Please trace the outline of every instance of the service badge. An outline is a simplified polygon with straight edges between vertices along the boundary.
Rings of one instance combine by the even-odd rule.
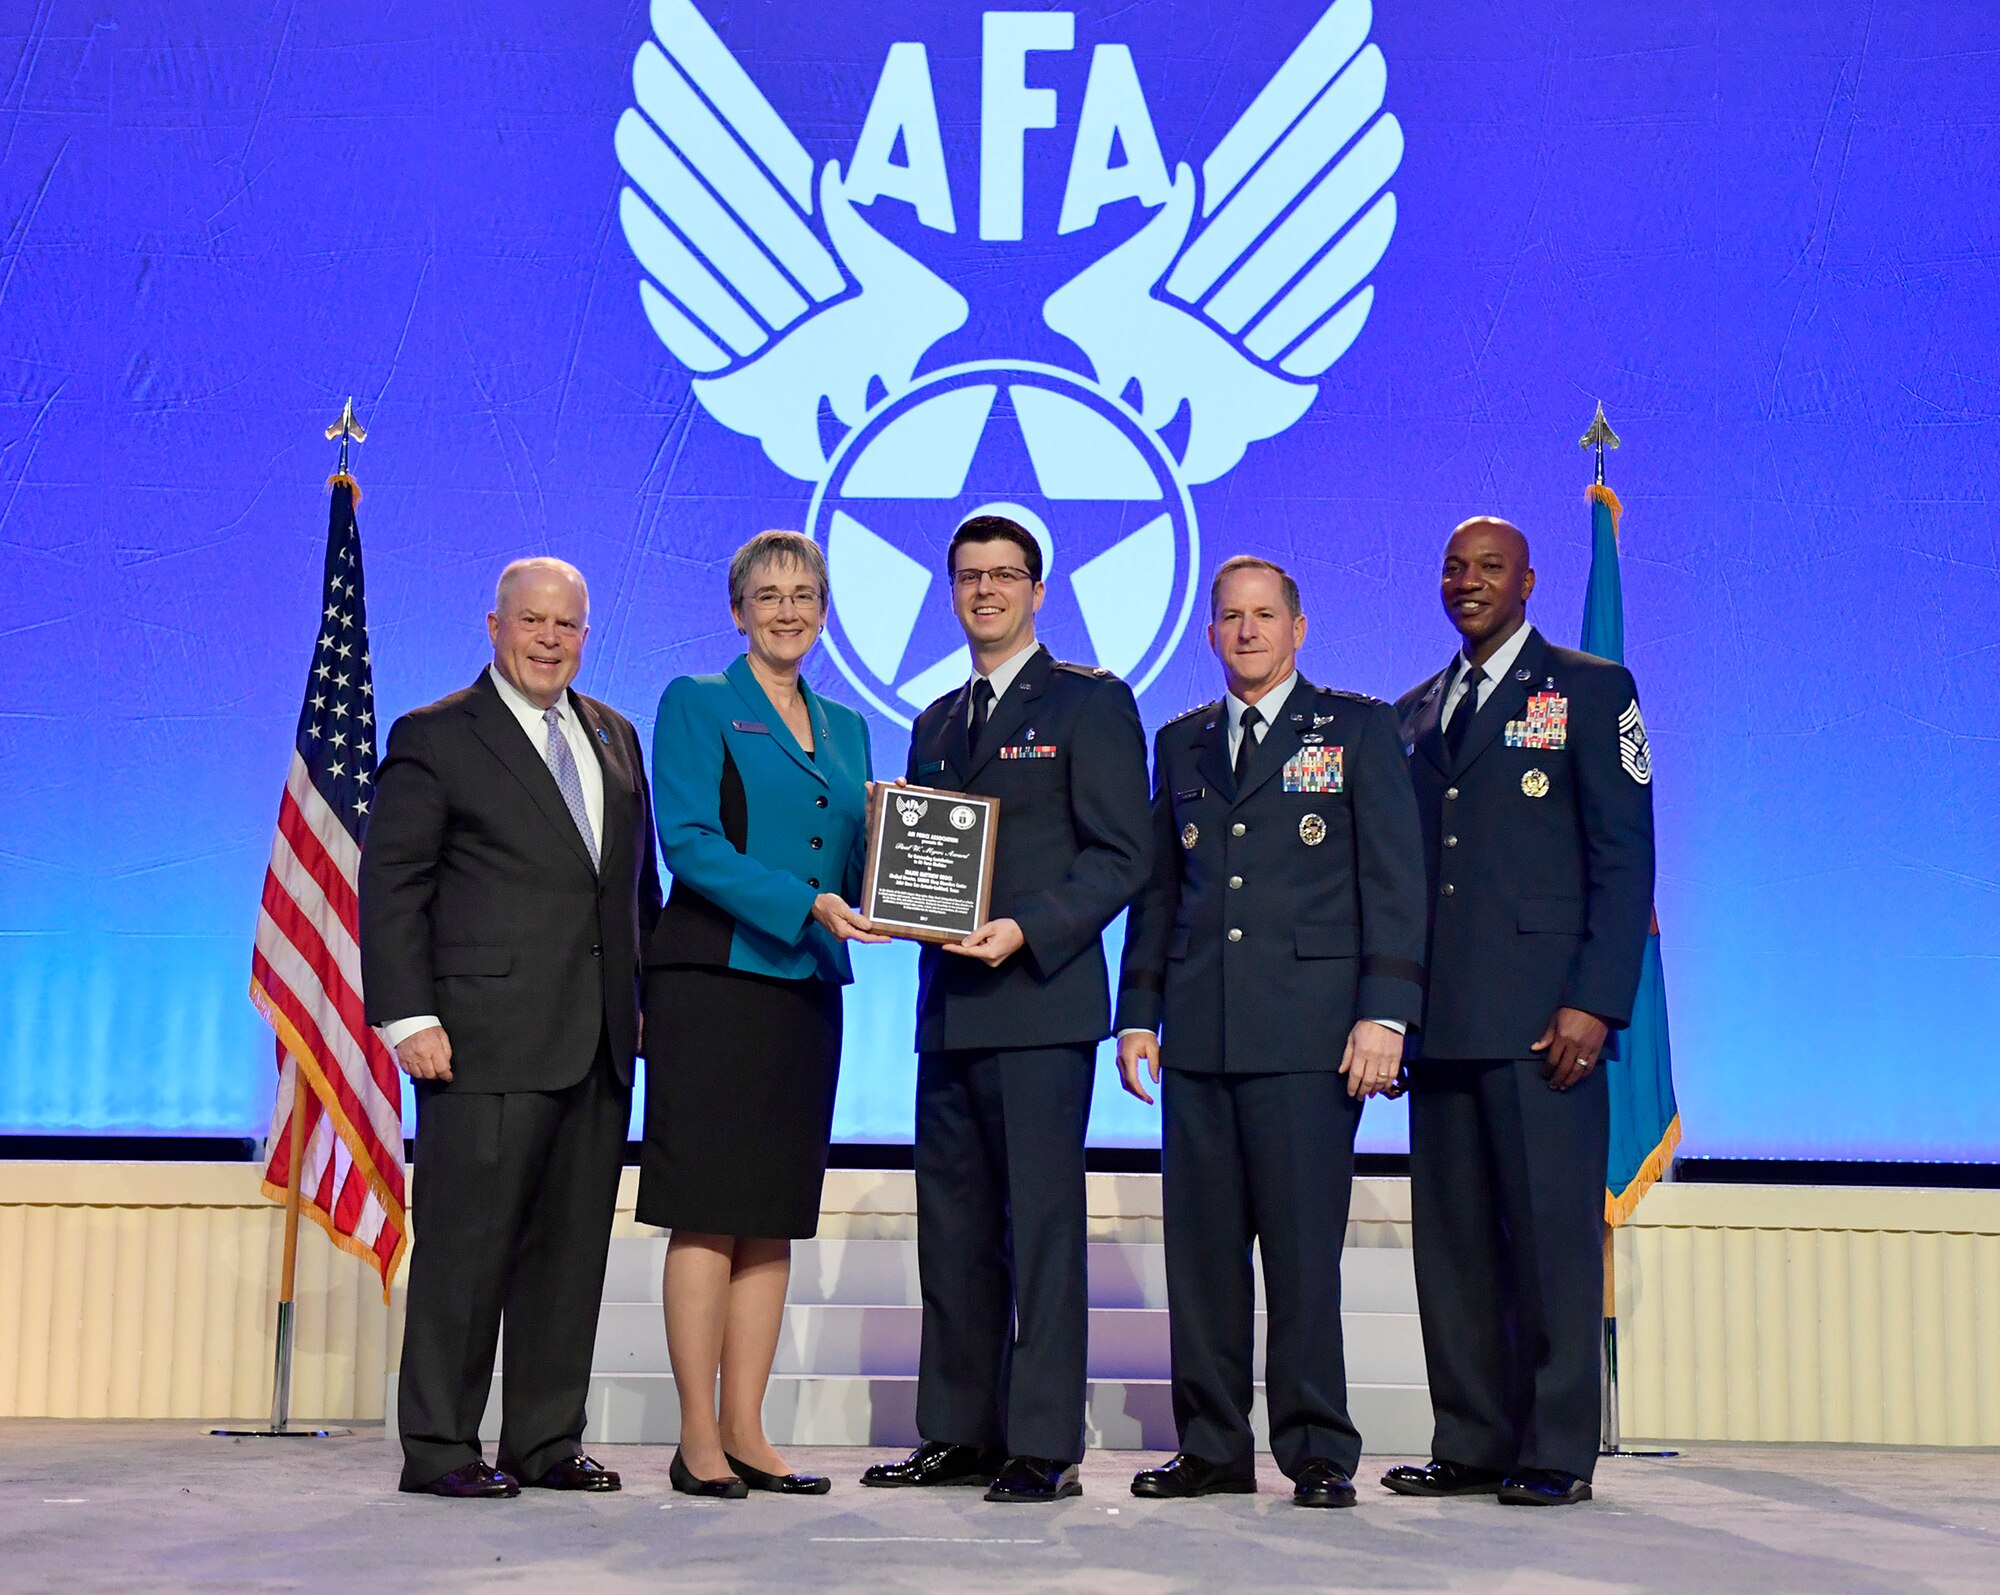
[[[1299,826],[1299,834],[1303,843],[1309,847],[1321,845],[1326,835],[1326,823],[1319,814],[1309,812],[1302,817]]]
[[[1524,773],[1521,780],[1521,789],[1526,796],[1537,799],[1545,797],[1550,790],[1550,780],[1546,773],[1538,768],[1531,768]]]
[[[1192,851],[1199,841],[1199,829],[1193,822],[1189,822],[1182,829],[1180,839],[1185,850]]]

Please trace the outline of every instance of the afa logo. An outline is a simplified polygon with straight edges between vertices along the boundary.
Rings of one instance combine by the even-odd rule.
[[[1334,0],[1199,164],[1167,169],[1128,45],[1093,46],[1056,232],[1087,231],[1105,206],[1130,198],[1155,212],[1143,226],[1045,296],[1040,319],[1076,352],[1073,363],[1028,360],[1006,349],[920,372],[930,350],[969,320],[965,293],[872,226],[860,212],[885,197],[907,203],[929,230],[958,232],[926,46],[893,43],[851,157],[819,166],[690,0],[652,0],[652,32],[633,64],[636,103],[616,125],[622,230],[644,274],[638,286],[646,317],[715,421],[758,442],[776,467],[812,486],[807,531],[826,550],[834,588],[827,647],[857,692],[899,724],[967,676],[970,659],[947,603],[935,549],[949,530],[976,512],[1006,513],[1041,543],[1048,594],[1038,630],[1059,655],[1101,663],[1144,691],[1175,651],[1199,600],[1202,548],[1191,488],[1224,477],[1252,444],[1286,431],[1308,411],[1320,376],[1353,344],[1374,302],[1368,280],[1394,233],[1402,129],[1383,108],[1387,79],[1368,0]],[[1025,138],[1059,125],[1056,91],[1028,86],[1030,55],[1076,49],[1073,13],[989,10],[982,19],[977,236],[999,242],[1023,238]]]

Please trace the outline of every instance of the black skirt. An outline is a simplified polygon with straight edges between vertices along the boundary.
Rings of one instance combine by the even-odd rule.
[[[764,1238],[808,1238],[816,1233],[832,1123],[842,1038],[842,994],[839,985],[821,979],[781,980],[711,966],[648,969],[645,992],[646,1049],[645,1130],[636,1216],[642,1223],[686,1231]]]

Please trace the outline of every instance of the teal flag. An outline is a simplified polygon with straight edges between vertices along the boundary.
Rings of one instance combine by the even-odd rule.
[[[1626,1221],[1647,1189],[1665,1173],[1682,1133],[1672,1081],[1669,1030],[1657,913],[1648,936],[1630,1027],[1612,1034],[1605,1052],[1611,1121],[1606,1187],[1606,1220],[1614,1226]],[[1588,490],[1592,520],[1592,561],[1579,646],[1586,652],[1621,663],[1624,659],[1624,625],[1618,546],[1619,501],[1609,489],[1597,483]]]

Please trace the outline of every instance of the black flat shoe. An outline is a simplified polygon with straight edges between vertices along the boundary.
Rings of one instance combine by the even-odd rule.
[[[1593,1499],[1589,1481],[1561,1470],[1520,1468],[1510,1475],[1498,1487],[1498,1500],[1504,1504],[1539,1506],[1562,1506],[1578,1504]]]
[[[1183,1451],[1159,1467],[1140,1471],[1133,1477],[1131,1493],[1141,1498],[1182,1499],[1221,1494],[1254,1494],[1257,1488],[1254,1476],[1236,1472]]]
[[[1004,1459],[996,1452],[978,1447],[925,1441],[901,1461],[871,1465],[859,1480],[868,1487],[948,1487],[983,1486],[991,1484]]]
[[[1330,1462],[1314,1459],[1305,1463],[1294,1479],[1293,1502],[1297,1506],[1319,1508],[1348,1508],[1356,1505],[1356,1493],[1350,1478]]]
[[[827,1477],[800,1473],[771,1474],[750,1466],[725,1453],[725,1457],[737,1479],[750,1490],[773,1493],[803,1495],[821,1495],[830,1492],[832,1482]]]
[[[1485,1469],[1442,1459],[1436,1459],[1423,1466],[1405,1464],[1390,1469],[1381,1478],[1382,1485],[1393,1492],[1410,1496],[1447,1497],[1494,1493],[1500,1488],[1504,1475],[1498,1470]]]
[[[983,1498],[988,1502],[1046,1504],[1082,1494],[1078,1465],[1054,1459],[1015,1457],[1007,1460]]]
[[[747,1497],[750,1488],[742,1479],[734,1476],[724,1479],[698,1479],[687,1466],[677,1448],[669,1467],[669,1482],[676,1492],[705,1498],[725,1500],[740,1500]]]

